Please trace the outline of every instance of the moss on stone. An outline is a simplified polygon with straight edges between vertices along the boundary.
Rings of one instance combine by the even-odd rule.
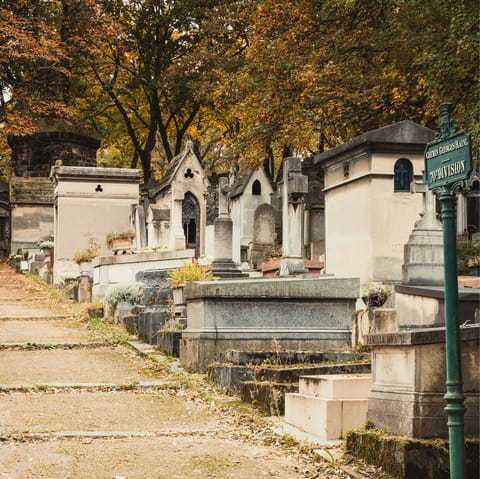
[[[373,465],[381,467],[387,473],[398,479],[449,479],[449,462],[448,441],[443,439],[419,439],[393,435],[387,431],[377,429],[370,423],[365,429],[359,429],[348,432],[346,440],[346,448],[349,453]],[[478,438],[466,438],[467,477],[479,477],[479,462],[480,442]]]

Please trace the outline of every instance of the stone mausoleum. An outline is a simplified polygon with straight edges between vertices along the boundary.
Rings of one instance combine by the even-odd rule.
[[[319,154],[315,158],[315,165],[323,170],[325,181],[323,192],[325,204],[325,265],[327,274],[359,276],[362,282],[375,281],[400,281],[402,277],[402,265],[404,257],[404,248],[414,225],[423,209],[422,196],[410,194],[410,183],[414,181],[421,182],[423,178],[425,144],[433,140],[435,131],[408,120],[365,133],[335,148]]]
[[[100,145],[99,140],[77,128],[59,121],[49,121],[43,120],[38,126],[37,130],[33,134],[21,136],[9,136],[8,141],[12,151],[12,174],[9,182],[10,188],[9,196],[11,215],[11,240],[10,250],[14,252],[20,248],[36,248],[37,242],[53,234],[54,215],[53,210],[53,185],[49,178],[50,170],[57,160],[61,160],[64,166],[96,167],[96,153]]]

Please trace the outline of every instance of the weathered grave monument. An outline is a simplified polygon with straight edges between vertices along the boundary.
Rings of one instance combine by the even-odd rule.
[[[242,263],[248,261],[255,267],[259,267],[259,263],[263,260],[263,254],[267,248],[264,248],[265,242],[255,242],[255,236],[257,232],[255,224],[255,218],[258,217],[258,209],[269,207],[273,209],[271,205],[274,192],[272,186],[263,169],[264,168],[260,168],[252,172],[248,173],[239,172],[236,176],[229,196],[230,204],[230,214],[233,224],[232,240],[233,244],[232,258],[235,263]],[[273,247],[274,240],[261,237],[261,241],[271,242]],[[273,231],[275,234],[275,217]]]
[[[10,250],[10,214],[9,195],[8,193],[9,189],[7,184],[0,180],[0,259],[6,259]]]
[[[185,291],[187,302],[187,327],[182,333],[180,356],[182,363],[197,371],[205,371],[209,364],[219,359],[222,352],[231,349],[254,351],[272,350],[274,343],[281,349],[312,351],[324,350],[348,347],[350,340],[351,319],[359,289],[359,280],[354,278],[316,278],[310,279],[285,277],[276,279],[255,279],[212,281],[187,285]]]
[[[160,222],[164,221],[163,228],[159,228],[157,237],[149,237],[148,243],[149,247],[162,246],[171,251],[189,248],[194,249],[196,258],[205,254],[206,200],[204,195],[210,183],[193,149],[193,144],[190,140],[186,145],[184,150],[171,161],[165,175],[160,182],[149,191],[149,204],[147,208],[147,216],[151,219],[152,227],[148,227],[149,233],[155,226],[155,218]],[[164,207],[156,215],[155,211],[148,213],[148,208]]]
[[[282,255],[280,269],[280,275],[285,276],[303,273],[306,272],[303,254],[304,209],[304,198],[308,191],[308,178],[302,174],[301,163],[301,158],[284,158],[282,165],[282,181],[280,186],[281,190],[282,204]]]

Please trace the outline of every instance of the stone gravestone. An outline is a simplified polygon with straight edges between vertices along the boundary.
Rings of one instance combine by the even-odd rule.
[[[270,205],[265,203],[261,205],[255,210],[254,217],[253,240],[250,261],[255,269],[265,260],[265,254],[275,246],[276,235],[275,228],[275,209]]]
[[[170,316],[168,304],[168,297],[172,295],[172,290],[168,278],[168,270],[148,270],[136,273],[136,281],[144,283],[143,293],[144,291],[143,309],[136,319],[137,323],[137,329],[139,338],[150,344],[156,344],[158,330],[166,323]]]
[[[146,220],[147,226],[147,243],[150,248],[166,247],[168,243],[168,239],[170,224],[170,208],[163,206],[149,205],[147,212]]]

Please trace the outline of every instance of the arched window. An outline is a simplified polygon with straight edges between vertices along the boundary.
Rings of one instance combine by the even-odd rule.
[[[261,184],[259,180],[255,180],[252,185],[252,195],[261,195]]]
[[[394,166],[394,192],[410,192],[410,184],[413,179],[413,167],[411,162],[408,159],[402,158],[397,160]]]

